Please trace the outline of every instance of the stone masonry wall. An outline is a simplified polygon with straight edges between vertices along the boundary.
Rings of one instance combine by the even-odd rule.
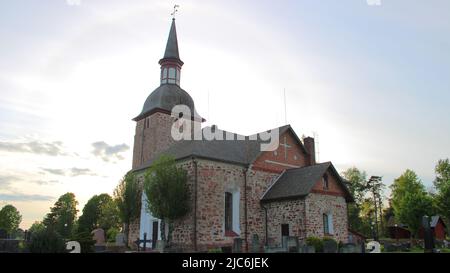
[[[299,200],[294,200],[273,202],[265,205],[267,207],[268,219],[268,234],[269,240],[268,242],[270,246],[281,246],[282,242],[282,236],[281,227],[284,223],[289,225],[289,236],[296,236],[303,240],[306,236],[305,223],[304,219],[305,213],[305,199],[297,199]]]
[[[171,132],[175,119],[166,113],[156,112],[150,116],[137,122],[134,140],[133,155],[133,169],[137,168],[161,152],[163,152],[176,142],[172,137]],[[194,123],[198,124],[199,122],[183,119],[184,122],[189,122],[191,125],[191,136],[194,129]]]
[[[331,236],[338,241],[341,241],[345,243],[348,241],[348,230],[347,207],[345,197],[311,193],[306,198],[305,204],[306,214],[306,225],[307,237],[315,236],[320,237],[329,236],[324,234],[323,219],[323,214],[325,213],[333,215],[333,224],[334,234]]]
[[[260,203],[261,198],[267,190],[274,182],[275,180],[280,174],[276,172],[269,172],[252,169],[248,171],[247,190],[247,201],[248,205],[247,208],[248,230],[247,232],[249,249],[252,249],[252,239],[254,234],[258,235],[259,241],[261,248],[265,244],[266,240],[265,225],[265,212]]]
[[[225,236],[224,223],[224,195],[226,191],[240,191],[240,213],[239,211],[241,236],[244,230],[242,224],[244,217],[243,195],[244,167],[230,164],[205,160],[198,160],[198,193],[197,232],[198,244],[199,250],[204,250],[212,248],[227,246],[231,247],[233,243],[234,237],[229,237]]]

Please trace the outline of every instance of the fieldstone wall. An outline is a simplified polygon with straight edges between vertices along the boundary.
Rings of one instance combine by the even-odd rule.
[[[268,221],[268,242],[271,247],[281,247],[282,241],[282,236],[281,227],[284,223],[289,225],[289,236],[296,236],[303,240],[306,236],[305,221],[304,222],[305,212],[305,199],[298,199],[296,200],[282,201],[272,202],[265,205],[267,209]]]
[[[174,119],[168,114],[157,112],[146,118],[139,120],[136,124],[136,129],[134,141],[133,156],[133,169],[140,166],[160,152],[165,150],[172,145],[174,141],[171,136],[171,129]]]
[[[258,170],[251,169],[248,171],[247,184],[247,209],[248,231],[247,238],[249,249],[252,249],[252,238],[254,234],[258,235],[261,250],[266,241],[265,224],[265,212],[261,205],[260,201],[262,197],[269,187],[273,184],[276,179],[280,174],[277,172],[269,172]]]
[[[244,167],[242,166],[205,160],[198,160],[198,194],[197,229],[197,237],[199,250],[205,250],[209,248],[226,247],[231,247],[235,237],[229,237],[225,236],[224,223],[225,213],[224,202],[225,192],[230,191],[240,191],[240,202],[239,211],[241,238],[244,230],[243,221],[244,223],[244,196],[243,192],[244,178]]]
[[[315,236],[318,237],[330,236],[325,234],[324,235],[323,214],[325,213],[333,215],[333,225],[334,233],[330,235],[336,240],[346,243],[348,240],[348,229],[347,206],[344,198],[345,197],[312,193],[305,198],[306,222],[306,227],[307,237]]]

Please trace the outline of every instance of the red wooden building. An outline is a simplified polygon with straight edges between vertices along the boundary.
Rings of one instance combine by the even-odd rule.
[[[430,225],[433,235],[434,236],[436,240],[444,240],[446,237],[446,226],[443,220],[440,216],[436,215],[437,216],[432,216],[431,220]],[[420,228],[419,233],[419,238],[423,239],[424,237],[424,229],[422,228]]]

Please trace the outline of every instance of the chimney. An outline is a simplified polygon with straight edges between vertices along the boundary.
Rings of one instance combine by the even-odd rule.
[[[315,142],[314,138],[310,137],[307,137],[303,139],[304,145],[307,151],[309,156],[308,159],[309,159],[307,163],[308,165],[312,165],[316,164],[315,151]]]

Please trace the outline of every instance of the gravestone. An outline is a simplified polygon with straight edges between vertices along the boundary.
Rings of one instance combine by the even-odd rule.
[[[358,253],[366,253],[366,249],[365,242],[363,241],[359,243],[356,243],[355,246],[355,252]]]
[[[285,250],[283,251],[286,251],[287,253],[288,249],[288,236],[282,236],[282,243],[281,248]]]
[[[260,251],[260,243],[259,236],[257,234],[253,234],[252,238],[251,251],[253,253],[259,253]]]
[[[150,240],[147,238],[147,234],[148,233],[144,232],[143,239],[139,239],[139,237],[134,243],[137,245],[138,251],[141,251],[141,245],[144,252],[147,251],[148,245],[150,245],[151,242],[152,244],[152,240]]]
[[[156,243],[156,247],[155,249],[160,253],[161,253],[165,252],[166,248],[166,244],[165,241],[161,240],[158,240]]]
[[[423,216],[422,220],[422,224],[424,231],[424,241],[425,253],[431,253],[433,252],[435,247],[434,240],[430,225],[429,217],[427,216]]]
[[[7,234],[6,230],[2,229],[0,229],[0,239],[7,239]]]
[[[297,253],[299,250],[299,242],[298,237],[289,236],[288,238],[287,236],[287,251],[290,253]]]
[[[302,253],[315,253],[316,251],[315,252],[315,247],[313,246],[307,245],[303,245],[302,249]]]
[[[125,246],[125,235],[122,233],[118,233],[116,236],[115,241],[115,245],[118,246]]]
[[[232,252],[235,253],[241,253],[242,251],[242,244],[243,240],[240,238],[235,238],[233,243],[233,247]]]
[[[323,243],[323,249],[324,253],[337,253],[338,251],[338,244],[333,240],[325,240]]]
[[[398,250],[397,245],[389,242],[385,242],[387,243],[384,243],[384,250],[387,252],[394,252]]]
[[[93,239],[95,242],[95,243],[94,247],[96,252],[101,252],[106,250],[106,246],[105,233],[103,229],[102,228],[98,228],[94,230],[90,233],[93,235]]]
[[[348,243],[348,244],[343,245],[339,250],[340,253],[356,253],[356,249],[357,247],[356,245],[352,243]]]

